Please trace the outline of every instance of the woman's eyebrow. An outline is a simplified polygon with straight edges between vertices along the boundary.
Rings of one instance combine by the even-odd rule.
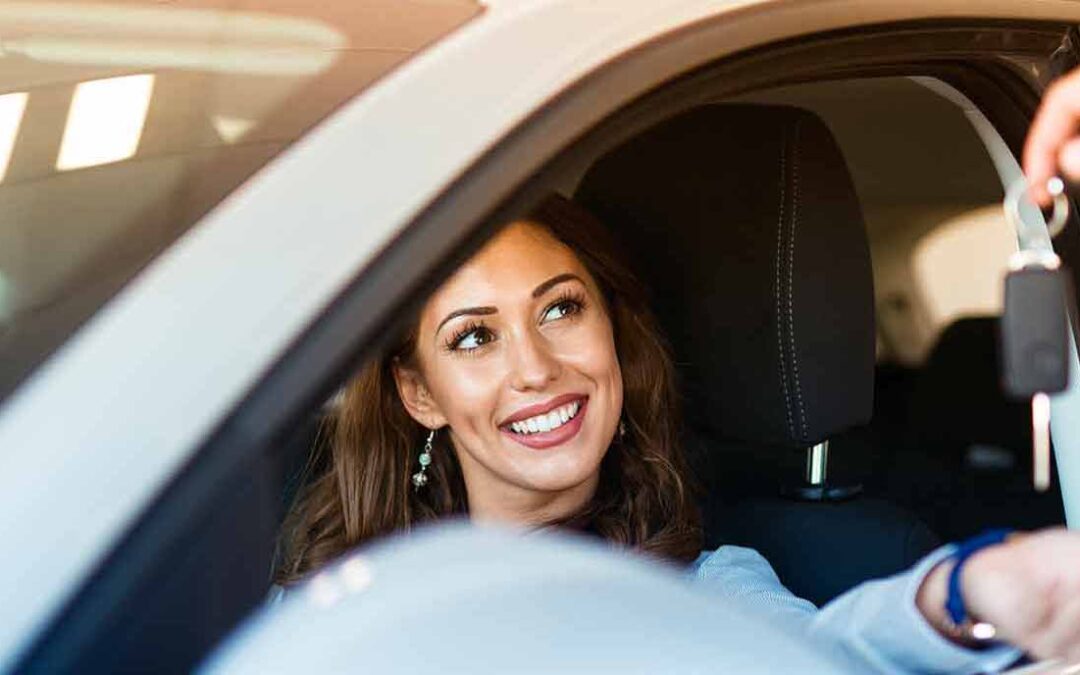
[[[456,310],[447,315],[438,325],[436,329],[436,335],[440,331],[443,325],[455,318],[468,315],[488,315],[497,313],[497,308],[489,306],[473,307]]]
[[[480,307],[473,307],[456,310],[447,315],[438,325],[435,332],[437,334],[446,323],[461,316],[472,315],[488,315],[497,313],[497,308],[489,306],[484,306]],[[563,273],[545,281],[536,287],[531,294],[534,299],[539,297],[558,284],[573,280],[576,280],[584,284],[584,281],[578,276],[572,273]]]
[[[551,278],[537,286],[531,294],[534,299],[539,297],[555,286],[561,283],[572,280],[576,280],[580,282],[584,285],[584,281],[578,276],[572,273],[564,273]]]

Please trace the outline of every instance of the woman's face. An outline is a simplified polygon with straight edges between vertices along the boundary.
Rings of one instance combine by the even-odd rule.
[[[411,415],[424,426],[448,433],[462,465],[472,515],[537,522],[566,515],[589,499],[596,488],[601,461],[618,427],[622,405],[622,380],[610,323],[599,288],[572,250],[537,225],[521,222],[506,228],[454,274],[430,299],[421,311],[416,344],[416,369],[396,369],[399,392]]]

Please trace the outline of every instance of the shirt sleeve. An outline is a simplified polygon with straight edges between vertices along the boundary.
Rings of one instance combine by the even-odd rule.
[[[952,553],[953,546],[941,547],[924,558],[913,568],[888,578],[863,583],[833,600],[819,610],[811,603],[794,595],[784,587],[767,561],[755,550],[734,546],[724,546],[712,553],[702,554],[694,571],[695,580],[712,593],[716,593],[803,634],[862,672],[893,673],[958,673],[999,672],[1017,661],[1021,654],[1017,649],[1004,645],[978,650],[966,649],[944,638],[925,620],[914,601],[922,581],[934,566]]]

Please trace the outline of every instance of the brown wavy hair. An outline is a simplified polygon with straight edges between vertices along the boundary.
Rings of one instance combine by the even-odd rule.
[[[687,466],[679,442],[679,408],[674,369],[667,345],[649,308],[646,290],[632,273],[607,230],[579,205],[553,194],[524,219],[544,227],[574,251],[599,286],[613,327],[616,350],[623,376],[625,437],[615,437],[603,461],[597,492],[581,511],[552,525],[588,531],[618,546],[633,548],[663,559],[690,561],[701,551],[701,528]],[[280,549],[282,562],[275,575],[277,583],[292,584],[356,544],[446,516],[467,513],[467,495],[460,467],[445,434],[437,434],[435,461],[428,469],[429,483],[417,492],[410,483],[417,455],[428,431],[410,417],[399,397],[393,375],[394,364],[414,365],[415,323],[412,329],[380,358],[374,359],[349,383],[334,413],[326,420],[327,446],[308,465],[323,467],[296,500],[283,526]]]

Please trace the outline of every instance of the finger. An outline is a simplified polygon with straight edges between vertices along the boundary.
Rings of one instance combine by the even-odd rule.
[[[1049,205],[1051,199],[1044,186],[1055,173],[1059,148],[1075,135],[1080,114],[1080,71],[1075,71],[1053,85],[1047,92],[1037,113],[1024,147],[1023,160],[1025,172],[1033,185],[1032,197],[1038,204]]]
[[[1074,138],[1065,144],[1061,149],[1058,155],[1058,166],[1061,170],[1064,176],[1071,183],[1076,183],[1080,182],[1080,138]]]

